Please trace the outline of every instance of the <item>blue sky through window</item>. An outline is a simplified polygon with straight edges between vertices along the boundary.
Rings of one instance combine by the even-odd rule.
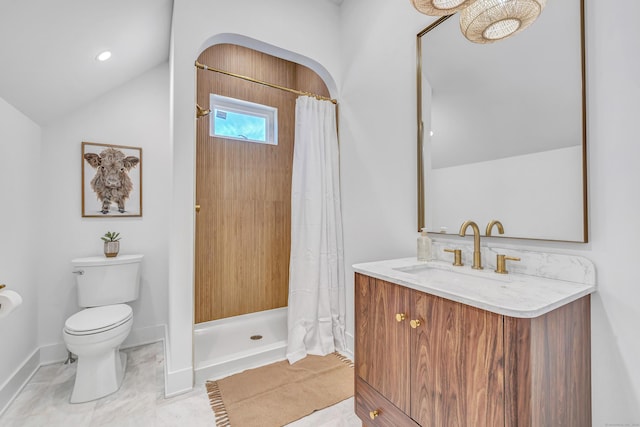
[[[210,136],[234,139],[263,144],[278,145],[277,130],[277,108],[261,104],[214,94],[210,94],[210,107],[212,112],[209,116],[209,132]]]
[[[218,109],[214,110],[214,120],[215,136],[228,137],[266,142],[266,118],[255,116]]]

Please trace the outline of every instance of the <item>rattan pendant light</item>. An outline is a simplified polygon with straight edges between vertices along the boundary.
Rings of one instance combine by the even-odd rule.
[[[424,14],[432,16],[443,16],[452,14],[466,7],[475,0],[411,0],[412,3],[415,9]]]
[[[523,30],[535,21],[542,11],[547,0],[477,0],[460,12],[460,27],[463,34],[468,40],[477,43],[491,43],[506,38]]]

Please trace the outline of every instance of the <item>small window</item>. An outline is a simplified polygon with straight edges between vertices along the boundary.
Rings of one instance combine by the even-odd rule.
[[[250,142],[277,145],[277,108],[219,95],[210,94],[210,136],[246,141]]]

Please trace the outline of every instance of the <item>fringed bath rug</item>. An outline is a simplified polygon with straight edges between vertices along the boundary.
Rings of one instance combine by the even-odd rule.
[[[280,427],[306,416],[316,411],[338,403],[354,395],[354,371],[352,362],[337,352],[323,357],[310,355],[290,366],[287,360],[242,372],[216,381],[207,381],[206,386],[211,405],[216,417],[216,427]]]

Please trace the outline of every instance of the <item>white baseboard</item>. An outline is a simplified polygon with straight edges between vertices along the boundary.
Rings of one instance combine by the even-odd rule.
[[[0,386],[0,415],[5,411],[10,404],[35,373],[40,366],[48,365],[56,363],[60,363],[66,360],[68,352],[63,341],[58,343],[46,344],[36,349],[22,364],[5,383]],[[165,325],[154,326],[136,329],[132,331],[123,344],[121,348],[129,348],[165,340]],[[191,389],[192,385],[188,387]]]
[[[175,371],[165,371],[165,398],[173,397],[191,391],[193,388],[193,381],[194,375],[192,367],[188,367],[183,369]]]
[[[346,338],[346,342],[347,348],[346,353],[350,353],[351,359],[352,361],[354,356],[354,352],[355,344],[354,346],[355,340],[354,335],[348,332],[345,333]]]
[[[36,349],[22,364],[0,388],[0,416],[2,415],[11,403],[32,377],[40,366],[40,349]]]
[[[127,338],[121,346],[124,349],[161,341],[165,338],[165,325],[156,325],[132,330]],[[48,365],[62,362],[66,360],[68,352],[64,342],[55,343],[44,345],[40,347],[40,365]]]
[[[59,342],[61,343],[48,344],[40,347],[40,366],[53,364],[65,361],[67,357],[68,353],[64,342]]]
[[[189,367],[175,371],[170,371],[171,362],[170,357],[170,340],[168,332],[168,328],[165,324],[164,329],[165,369],[165,398],[173,397],[190,391],[193,389],[194,379],[194,374],[193,367]]]

